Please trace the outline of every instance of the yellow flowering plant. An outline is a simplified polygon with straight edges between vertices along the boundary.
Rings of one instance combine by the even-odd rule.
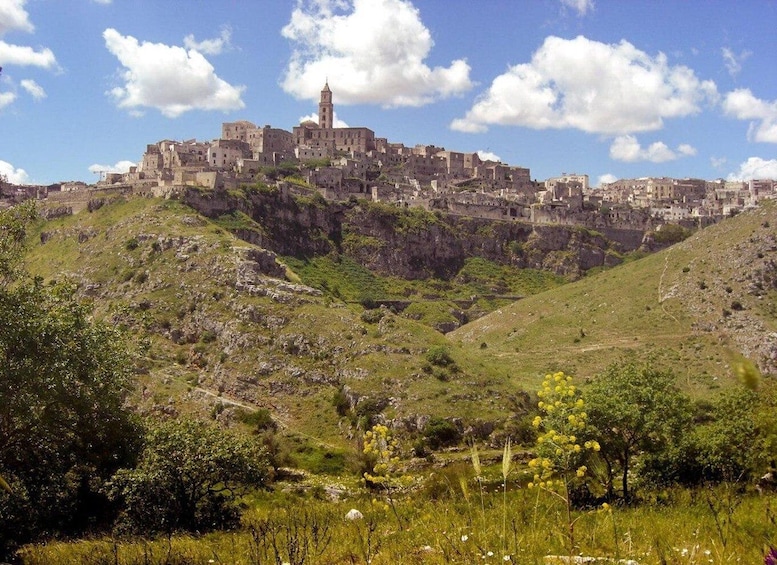
[[[382,424],[377,424],[365,433],[363,440],[363,453],[368,463],[369,470],[363,473],[365,484],[369,487],[384,490],[388,504],[392,509],[397,520],[401,526],[401,521],[393,501],[392,492],[405,484],[400,467],[400,444],[388,427]]]
[[[541,388],[537,394],[540,400],[538,404],[541,414],[534,418],[533,425],[541,432],[537,439],[536,448],[536,457],[529,462],[529,466],[533,471],[533,479],[528,486],[548,492],[563,501],[566,508],[568,528],[567,534],[570,551],[574,550],[574,524],[570,494],[570,489],[575,482],[584,481],[588,469],[584,464],[586,452],[599,452],[600,445],[596,440],[581,441],[586,434],[588,416],[585,411],[585,404],[578,389],[572,382],[572,377],[561,372],[545,375]]]

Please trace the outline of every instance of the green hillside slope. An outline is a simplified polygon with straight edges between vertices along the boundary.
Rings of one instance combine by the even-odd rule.
[[[667,250],[509,305],[448,335],[472,355],[479,355],[488,372],[509,372],[518,385],[536,384],[546,371],[563,370],[588,378],[614,361],[627,357],[653,360],[657,365],[672,368],[682,379],[685,387],[698,393],[726,385],[732,378],[732,366],[744,356],[756,362],[764,373],[777,374],[777,234],[777,206],[771,202],[701,231]]]
[[[281,428],[331,447],[349,446],[349,429],[379,413],[417,431],[430,414],[482,419],[497,418],[507,411],[507,403],[485,403],[493,377],[482,372],[432,327],[382,309],[366,311],[359,303],[348,303],[298,282],[301,278],[273,254],[233,237],[218,225],[178,202],[142,198],[116,201],[97,210],[42,223],[26,258],[29,271],[46,279],[68,279],[77,284],[83,297],[93,302],[95,314],[127,329],[137,346],[138,404],[143,413],[164,415],[191,411],[229,421],[245,410],[266,408]],[[442,364],[427,358],[430,347],[448,355]],[[335,396],[346,401],[339,414],[332,401]]]

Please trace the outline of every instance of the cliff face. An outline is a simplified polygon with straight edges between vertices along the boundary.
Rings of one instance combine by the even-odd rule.
[[[609,230],[607,234],[576,226],[536,224],[514,220],[494,220],[431,212],[418,208],[403,208],[364,201],[330,203],[318,196],[298,193],[292,187],[278,191],[256,191],[239,194],[223,192],[205,193],[193,189],[184,194],[185,202],[210,218],[237,211],[245,213],[263,229],[259,230],[235,229],[237,235],[281,255],[314,256],[335,251],[345,254],[376,273],[411,279],[434,277],[448,279],[454,277],[468,257],[483,257],[498,263],[524,268],[540,269],[575,278],[594,267],[620,263],[620,254],[635,250],[642,241],[642,233],[637,230]]]

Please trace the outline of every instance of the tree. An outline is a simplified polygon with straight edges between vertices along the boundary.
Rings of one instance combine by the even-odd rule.
[[[616,364],[607,368],[585,391],[590,424],[596,429],[601,448],[601,455],[607,466],[608,474],[608,495],[613,496],[613,479],[616,471],[620,472],[623,499],[629,500],[632,494],[629,489],[629,474],[632,470],[635,457],[641,453],[655,453],[677,444],[681,433],[690,420],[690,401],[675,385],[675,376],[670,372],[656,370],[648,365],[642,366],[632,363]]]
[[[124,403],[130,389],[131,365],[124,341],[116,329],[90,320],[90,310],[76,299],[74,286],[65,283],[46,285],[40,280],[27,278],[20,267],[26,228],[34,216],[33,207],[22,207],[0,213],[0,403],[0,474],[11,489],[0,491],[0,555],[7,554],[14,546],[44,533],[81,533],[109,523],[112,508],[101,492],[102,485],[119,467],[133,463],[139,428]]]
[[[121,524],[131,531],[144,534],[167,533],[178,531],[202,532],[239,525],[239,510],[235,503],[249,489],[264,486],[272,479],[268,455],[255,439],[228,432],[207,423],[184,419],[179,421],[168,421],[150,428],[139,463],[134,469],[123,469],[114,476],[111,497],[120,503],[124,509]]]

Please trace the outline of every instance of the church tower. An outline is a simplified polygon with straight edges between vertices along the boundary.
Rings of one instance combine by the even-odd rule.
[[[330,129],[333,127],[333,112],[334,112],[332,100],[332,94],[327,81],[321,93],[319,108],[319,128]]]

